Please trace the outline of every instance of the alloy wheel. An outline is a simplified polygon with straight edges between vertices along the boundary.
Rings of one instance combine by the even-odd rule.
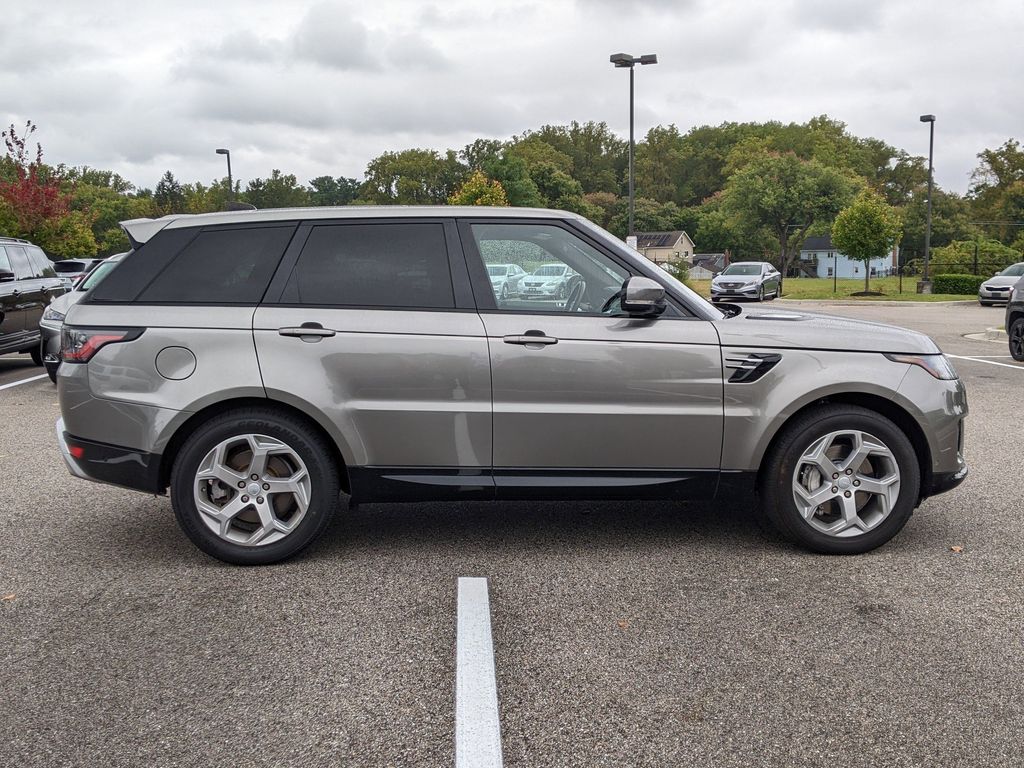
[[[878,527],[892,512],[900,493],[900,469],[892,450],[882,441],[869,433],[857,430],[843,430],[830,433],[816,440],[803,452],[795,467],[792,482],[793,499],[802,518],[814,529],[829,536],[847,538],[862,535]]]
[[[193,486],[194,501],[205,525],[220,538],[233,543],[249,546],[264,546],[280,540],[295,530],[305,516],[310,504],[311,481],[307,468],[295,450],[276,438],[257,434],[243,434],[223,440],[207,453],[198,466]]]
[[[1024,320],[1017,320],[1011,326],[1009,330],[1009,350],[1012,357],[1018,361],[1024,361]]]

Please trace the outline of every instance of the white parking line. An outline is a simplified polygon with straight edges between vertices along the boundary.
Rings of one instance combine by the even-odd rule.
[[[501,768],[503,762],[489,606],[487,578],[459,577],[457,594],[456,685],[455,768]]]
[[[959,356],[960,355],[947,354],[948,357],[960,360],[967,360],[992,365],[1020,370],[1024,370],[1024,366],[998,362],[993,360],[983,359],[979,357]]]
[[[0,385],[0,390],[14,387],[19,385],[28,383],[42,379],[47,378],[47,374],[43,374],[14,382]]]

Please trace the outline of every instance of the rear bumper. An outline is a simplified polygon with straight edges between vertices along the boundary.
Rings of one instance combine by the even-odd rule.
[[[934,496],[952,490],[961,484],[966,478],[968,474],[968,469],[965,464],[962,468],[954,472],[937,473],[933,474],[929,485],[922,497]]]
[[[95,482],[119,486],[162,496],[166,490],[160,479],[160,455],[82,439],[71,436],[64,429],[64,422],[62,418],[56,421],[56,432],[62,455],[71,474],[76,477]]]

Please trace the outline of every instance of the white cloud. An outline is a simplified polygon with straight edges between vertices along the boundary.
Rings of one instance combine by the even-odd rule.
[[[280,168],[305,180],[321,174],[359,176],[371,158],[388,149],[460,147],[477,136],[504,138],[547,123],[602,119],[623,136],[628,131],[626,76],[607,62],[611,52],[658,53],[660,64],[637,71],[637,136],[656,124],[698,125],[751,120],[804,121],[823,112],[846,122],[856,134],[877,137],[917,155],[927,152],[927,130],[916,120],[919,113],[936,113],[936,177],[943,186],[963,192],[977,152],[1021,133],[1024,107],[1017,96],[1024,20],[1019,0],[976,0],[969,14],[954,0],[823,2],[808,0],[758,4],[733,0],[558,1],[487,4],[464,0],[425,5],[415,0],[292,4],[260,0],[187,0],[156,6],[123,0],[39,0],[7,9],[0,36],[0,125],[35,120],[48,160],[113,169],[142,186],[152,186],[167,167],[184,180],[209,180],[223,173],[223,159],[212,153],[215,146],[231,146],[234,171],[243,180]]]

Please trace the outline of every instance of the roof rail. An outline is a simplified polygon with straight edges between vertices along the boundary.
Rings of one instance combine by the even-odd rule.
[[[27,244],[31,245],[31,242],[25,239],[19,238],[14,237],[0,236],[0,241],[7,242],[14,242]]]

